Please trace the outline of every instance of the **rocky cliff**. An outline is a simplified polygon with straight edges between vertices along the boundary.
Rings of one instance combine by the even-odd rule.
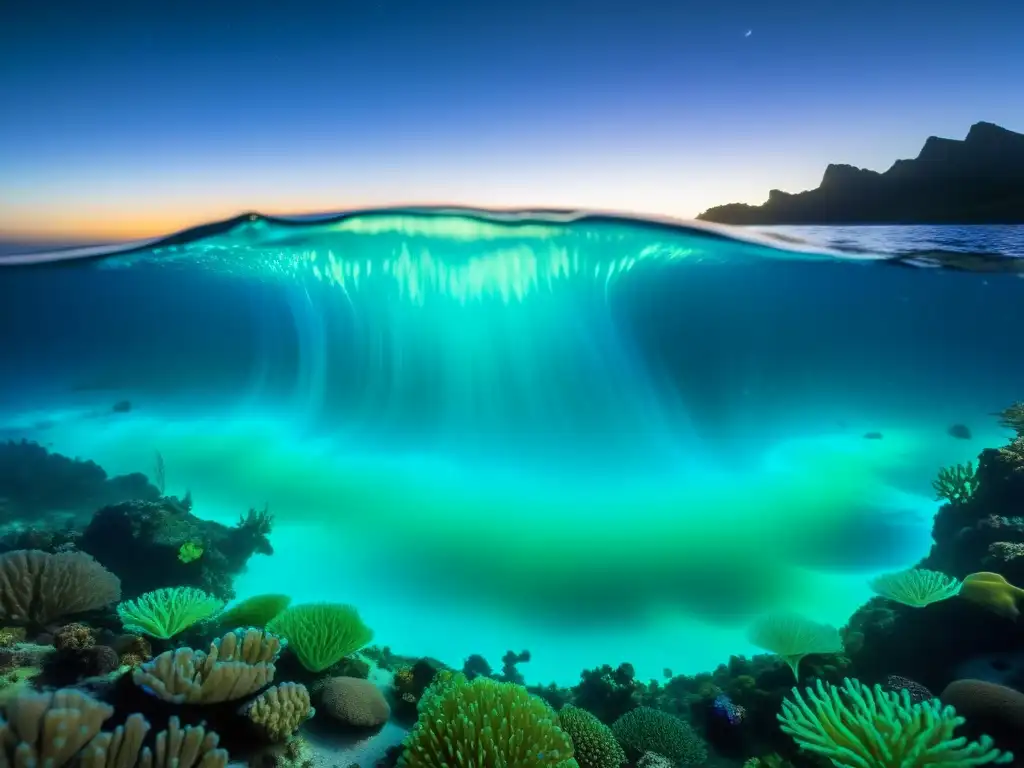
[[[915,159],[897,160],[891,168],[881,173],[846,165],[828,165],[818,188],[795,194],[771,189],[767,202],[758,206],[735,203],[710,208],[697,218],[704,220],[738,225],[811,224],[1024,223],[1024,135],[990,123],[980,122],[972,126],[964,141],[930,136]]]

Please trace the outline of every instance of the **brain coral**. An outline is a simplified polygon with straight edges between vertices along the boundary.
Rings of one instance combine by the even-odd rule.
[[[648,751],[667,757],[676,765],[685,764],[697,765],[706,761],[708,755],[704,742],[690,724],[668,713],[648,707],[641,707],[624,714],[612,726],[613,732],[629,754],[638,756]]]
[[[575,765],[570,737],[558,726],[555,712],[540,698],[529,694],[524,687],[480,677],[470,682],[460,673],[427,689],[419,705],[420,717],[406,740],[399,765],[411,768],[502,768],[506,766],[529,766],[539,768],[546,766]]]
[[[950,683],[941,694],[942,703],[952,706],[961,715],[967,719],[967,724],[972,730],[989,734],[1001,748],[1024,751],[1024,693],[1005,686],[980,680],[964,679]]]
[[[387,721],[390,716],[390,707],[380,690],[370,681],[359,678],[339,676],[332,678],[325,683],[322,690],[322,710],[340,722],[357,727],[376,727]]]
[[[613,732],[594,715],[587,710],[567,705],[559,713],[559,721],[562,729],[569,734],[573,744],[575,759],[581,768],[617,768],[627,761],[626,755],[618,743]]]

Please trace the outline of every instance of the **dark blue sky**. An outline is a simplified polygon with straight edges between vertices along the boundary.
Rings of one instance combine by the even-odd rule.
[[[763,200],[772,186],[794,191],[816,185],[830,160],[883,169],[899,156],[914,156],[929,133],[962,138],[973,121],[988,120],[1024,131],[1024,6],[1011,0],[864,2],[726,0],[716,3],[655,0],[525,0],[514,5],[460,0],[385,0],[285,3],[181,0],[86,2],[8,3],[0,15],[0,234],[145,235],[250,208],[280,212],[405,202],[442,202],[609,207],[689,216],[719,202]]]

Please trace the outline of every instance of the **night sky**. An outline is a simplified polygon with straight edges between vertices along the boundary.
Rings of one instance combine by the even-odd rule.
[[[915,156],[929,133],[960,138],[981,119],[1024,131],[1024,5],[1007,0],[962,2],[809,0],[690,2],[683,0],[526,0],[514,3],[458,0],[371,0],[359,3],[162,0],[39,3],[13,0],[0,6],[0,237],[103,238],[151,235],[250,209],[273,213],[327,210],[408,202],[611,208],[687,217],[726,201],[762,202],[772,186],[793,191],[816,186],[827,162],[846,162],[883,171],[898,157]]]

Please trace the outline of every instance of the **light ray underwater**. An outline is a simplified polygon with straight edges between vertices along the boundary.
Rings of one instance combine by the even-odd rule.
[[[582,667],[629,660],[640,677],[710,669],[734,653],[750,653],[745,627],[758,615],[790,609],[841,625],[867,597],[870,576],[915,564],[929,550],[937,469],[967,461],[1006,436],[991,414],[1020,397],[1024,363],[1005,335],[1019,315],[1021,282],[982,253],[850,253],[768,234],[601,214],[408,208],[285,220],[249,215],[146,243],[0,259],[1,438],[36,440],[51,451],[95,461],[111,475],[151,471],[156,453],[166,468],[169,493],[191,493],[198,516],[233,523],[242,509],[266,505],[275,514],[274,555],[252,559],[234,586],[240,595],[282,591],[297,600],[339,600],[357,605],[383,645],[459,665],[471,653],[498,656],[510,647],[530,648],[529,681],[572,683]],[[971,424],[972,441],[949,434],[950,424]]]

